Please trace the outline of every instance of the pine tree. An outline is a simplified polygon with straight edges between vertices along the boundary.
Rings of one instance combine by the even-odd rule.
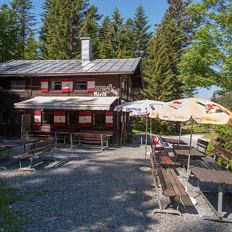
[[[45,58],[48,56],[46,48],[47,38],[47,33],[46,29],[47,17],[50,5],[51,0],[45,0],[43,4],[42,5],[43,13],[41,14],[42,26],[40,29],[39,34],[40,48],[40,52],[42,57]]]
[[[94,45],[96,49],[96,55],[98,55],[97,47],[98,39],[97,37],[98,33],[98,25],[97,21],[102,17],[97,13],[97,9],[94,5],[90,6],[88,0],[72,0],[74,1],[66,0],[61,1],[57,0],[49,0],[45,7],[47,11],[44,16],[43,32],[45,36],[44,47],[44,53],[48,59],[67,59],[80,58],[80,45],[79,38],[84,35],[87,35],[92,37]]]
[[[113,53],[112,36],[112,25],[109,17],[107,15],[103,20],[102,24],[99,30],[99,58],[104,59],[109,58],[113,58]]]
[[[136,45],[135,50],[138,56],[140,56],[144,57],[146,54],[146,52],[149,40],[151,39],[152,33],[149,31],[151,26],[148,24],[148,20],[143,7],[142,5],[139,5],[136,10],[136,12],[133,24],[134,29],[133,30],[134,34],[134,38]]]
[[[111,25],[112,23],[112,30],[111,34],[112,40],[111,42],[113,47],[113,58],[117,58],[118,51],[119,45],[119,36],[121,29],[123,25],[123,19],[122,19],[119,11],[118,8],[116,8],[113,13],[112,18]]]
[[[191,19],[188,13],[187,8],[189,1],[185,2],[178,0],[169,0],[169,7],[161,23],[158,27],[156,32],[149,45],[147,58],[145,62],[144,74],[145,80],[146,88],[144,92],[148,96],[154,99],[164,101],[168,101],[179,98],[183,96],[182,82],[178,77],[179,72],[178,69],[178,65],[180,61],[183,54],[183,48],[187,46],[189,41],[189,36],[193,27],[191,23]]]
[[[17,51],[18,47],[17,39],[18,31],[16,23],[17,21],[15,12],[11,9],[5,4],[3,4],[0,9],[0,62],[3,62],[11,59],[15,59],[19,56]]]
[[[19,54],[19,58],[23,59],[25,50],[26,42],[29,36],[31,30],[33,30],[33,26],[35,25],[35,18],[31,11],[33,7],[32,2],[32,0],[13,0],[11,3],[13,9],[15,10],[17,19],[18,34],[18,38],[19,44],[18,43],[19,49],[18,47]]]
[[[100,20],[102,16],[97,14],[97,7],[95,6],[91,6],[87,11],[86,17],[82,25],[81,26],[80,32],[80,36],[87,36],[91,37],[92,43],[93,57],[95,58],[99,58],[99,54],[100,50],[99,45],[99,36],[98,38],[99,33],[99,29],[98,20]]]
[[[136,52],[134,36],[133,31],[133,23],[131,19],[128,19],[126,23],[121,29],[119,32],[118,37],[118,45],[117,54],[117,58],[128,58],[135,57],[135,50]]]
[[[27,41],[27,43],[25,47],[24,58],[26,60],[35,60],[39,59],[38,49],[39,45],[38,47],[38,43],[34,38],[34,34],[31,30],[31,32]]]

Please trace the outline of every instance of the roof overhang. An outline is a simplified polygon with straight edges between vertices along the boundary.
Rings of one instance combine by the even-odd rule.
[[[30,109],[45,110],[43,109],[52,110],[100,110],[107,111],[111,109],[111,105],[116,101],[117,97],[59,97],[51,96],[53,97],[47,96],[38,96],[25,101],[20,102],[14,104],[15,109]]]

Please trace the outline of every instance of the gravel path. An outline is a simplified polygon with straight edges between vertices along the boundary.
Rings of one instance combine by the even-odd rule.
[[[148,166],[150,162],[144,163],[144,146],[132,146],[130,147],[113,147],[103,152],[94,150],[74,149],[56,149],[55,154],[57,161],[53,163],[38,166],[36,173],[29,173],[21,174],[17,172],[17,166],[9,166],[7,170],[0,171],[0,177],[6,178],[11,185],[19,188],[25,196],[25,200],[17,203],[12,207],[25,210],[28,223],[23,227],[23,231],[30,232],[70,231],[74,232],[89,231],[123,231],[127,232],[132,231],[138,232],[143,231],[209,231],[232,231],[232,224],[211,222],[202,220],[201,215],[212,214],[212,212],[206,204],[201,196],[197,197],[198,204],[195,208],[191,207],[181,209],[184,216],[153,214],[153,210],[158,207],[155,195],[154,188],[152,188],[153,182]],[[196,188],[190,185],[190,194],[196,195]],[[185,180],[181,177],[183,170],[179,170],[181,182]]]

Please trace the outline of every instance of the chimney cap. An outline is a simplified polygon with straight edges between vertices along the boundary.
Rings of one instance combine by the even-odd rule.
[[[91,37],[87,36],[83,36],[85,37],[80,37],[80,40],[91,40]]]

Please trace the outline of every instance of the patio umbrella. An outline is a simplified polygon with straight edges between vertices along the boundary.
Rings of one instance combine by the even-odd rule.
[[[157,115],[158,109],[162,108],[165,104],[164,102],[151,100],[145,99],[147,100],[141,100],[129,102],[126,102],[122,104],[115,107],[115,111],[130,112],[130,116],[142,117],[146,117],[146,131],[145,146],[146,144],[145,151],[145,158],[146,160],[147,148],[148,129],[148,117],[155,118]]]
[[[182,99],[176,100],[169,102],[162,107],[159,111],[158,115],[160,119],[170,121],[174,121],[185,122],[191,120],[191,127],[190,144],[191,148],[192,143],[193,125],[193,121],[203,124],[212,124],[219,125],[228,124],[232,124],[232,112],[220,105],[211,101],[205,99],[193,98]],[[190,148],[189,148],[188,162],[187,167],[187,175],[186,190],[189,176],[190,156]]]

